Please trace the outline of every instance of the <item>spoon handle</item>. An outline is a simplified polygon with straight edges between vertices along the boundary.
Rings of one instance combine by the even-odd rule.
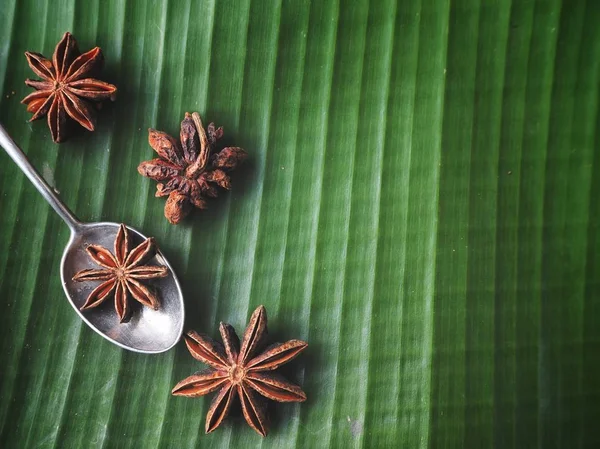
[[[17,165],[42,195],[49,204],[65,222],[73,233],[82,224],[62,202],[53,190],[31,164],[23,152],[8,134],[2,125],[0,125],[0,144]]]

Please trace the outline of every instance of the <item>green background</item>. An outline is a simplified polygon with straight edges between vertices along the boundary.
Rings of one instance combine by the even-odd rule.
[[[310,348],[284,372],[308,392],[307,403],[273,405],[271,433],[264,441],[236,415],[209,437],[202,433],[209,400],[171,397],[172,385],[203,366],[191,358],[182,343],[164,355],[130,354],[110,344],[83,325],[63,296],[58,269],[68,230],[5,154],[0,159],[0,448],[149,448],[234,447],[575,448],[600,448],[600,154],[598,150],[600,66],[600,2],[593,0],[373,0],[369,1],[239,0],[192,1],[0,0],[0,121],[81,220],[123,221],[156,238],[183,281],[189,327],[217,336],[218,321],[231,322],[241,333],[252,310],[261,303],[267,307],[273,339],[302,338]],[[146,130],[152,126],[176,135],[185,112],[199,111],[206,120],[225,126],[226,143],[243,146],[252,158],[233,178],[234,188],[180,226],[170,226],[162,216],[164,200],[154,198],[155,183],[136,174],[137,163],[152,157]],[[119,86],[118,102],[104,106],[95,133],[81,132],[60,147],[52,143],[45,121],[30,124],[21,99],[30,91],[22,82],[32,74],[22,53],[27,50],[49,54],[67,29],[74,33],[82,50],[101,45],[107,60],[103,78]]]

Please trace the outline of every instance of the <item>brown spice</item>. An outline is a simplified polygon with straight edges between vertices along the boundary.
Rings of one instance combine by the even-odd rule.
[[[209,370],[197,373],[179,382],[172,390],[172,394],[177,396],[198,397],[219,390],[218,394],[214,397],[207,414],[205,428],[206,434],[214,431],[223,421],[227,415],[236,396],[241,400],[242,411],[247,423],[262,436],[267,436],[268,424],[265,412],[265,403],[261,396],[274,401],[283,402],[302,402],[306,400],[306,395],[301,389],[273,371],[297,356],[307,347],[307,343],[299,340],[291,340],[284,343],[274,344],[264,349],[267,332],[267,316],[264,306],[259,306],[254,312],[246,329],[241,345],[233,327],[225,323],[220,323],[220,332],[224,346],[207,336],[191,331],[185,336],[185,342],[192,356],[198,360],[210,366]]]
[[[211,122],[205,130],[198,112],[192,114],[186,113],[181,125],[180,143],[174,138],[163,132],[149,129],[149,144],[158,154],[159,158],[142,162],[138,167],[138,171],[141,175],[158,181],[156,197],[169,196],[165,206],[165,217],[173,224],[177,224],[188,215],[193,206],[204,210],[207,206],[206,198],[218,196],[218,187],[230,190],[231,184],[228,172],[234,169],[247,157],[247,153],[239,147],[227,147],[215,153],[215,144],[223,135],[223,128],[216,128]]]
[[[100,48],[96,47],[81,55],[74,37],[67,31],[56,47],[51,62],[39,53],[25,52],[30,67],[42,80],[34,80],[28,79],[24,82],[37,90],[20,101],[27,105],[27,111],[33,113],[30,122],[39,119],[46,115],[53,141],[57,143],[66,141],[66,126],[67,116],[74,120],[89,131],[95,131],[95,115],[94,106],[91,102],[98,102],[108,99],[114,100],[117,89],[114,85],[93,78],[99,71],[103,63],[103,56]]]
[[[114,256],[108,249],[98,245],[89,245],[86,249],[89,256],[102,269],[84,269],[75,274],[73,280],[81,282],[94,281],[104,281],[91,292],[81,310],[85,310],[99,306],[110,296],[114,296],[116,312],[121,323],[126,321],[130,314],[129,297],[133,298],[140,303],[155,310],[159,309],[159,301],[155,293],[140,281],[158,278],[166,277],[168,273],[167,267],[145,264],[156,254],[156,246],[153,238],[149,238],[132,250],[128,231],[125,225],[121,224],[114,243]]]

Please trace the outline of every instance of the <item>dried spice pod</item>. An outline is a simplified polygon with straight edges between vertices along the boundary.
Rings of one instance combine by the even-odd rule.
[[[185,339],[188,350],[194,358],[208,365],[210,369],[195,374],[179,382],[172,390],[172,394],[177,396],[198,397],[219,390],[213,399],[207,414],[205,428],[206,434],[213,431],[226,419],[236,395],[240,400],[244,417],[249,425],[262,436],[266,436],[268,432],[268,423],[265,411],[266,406],[264,398],[279,402],[302,402],[306,400],[306,396],[302,389],[273,371],[295,358],[307,347],[307,343],[300,340],[291,340],[284,343],[277,343],[265,348],[267,333],[267,315],[264,306],[259,306],[253,313],[245,332],[241,343],[233,327],[225,323],[220,323],[220,332],[223,345],[204,335],[191,331],[186,334]]]
[[[85,310],[97,307],[110,297],[114,297],[115,303],[115,309],[121,323],[126,322],[132,312],[129,303],[131,297],[144,306],[157,310],[159,306],[158,296],[142,281],[158,278],[162,278],[168,276],[168,269],[164,266],[149,265],[146,263],[156,255],[156,246],[153,238],[149,238],[136,247],[132,249],[128,231],[125,225],[121,224],[114,243],[114,253],[99,245],[90,245],[85,249],[92,261],[103,268],[97,269],[84,269],[74,275],[73,280],[79,282],[102,281],[89,295],[81,310]]]
[[[231,184],[228,172],[236,168],[247,157],[247,153],[240,147],[227,147],[216,153],[215,148],[216,143],[223,135],[223,128],[216,128],[211,122],[205,130],[198,112],[186,113],[181,125],[180,142],[163,132],[149,128],[149,142],[160,158],[142,162],[138,167],[138,173],[159,182],[156,197],[169,196],[165,208],[165,217],[173,224],[177,224],[188,215],[193,207],[204,210],[207,206],[206,197],[218,197],[218,187],[230,190]]]
[[[92,102],[99,102],[108,99],[114,100],[117,88],[113,85],[94,78],[103,65],[103,56],[100,48],[96,47],[83,54],[79,52],[75,38],[68,31],[57,45],[51,61],[39,53],[29,52],[25,53],[29,66],[42,80],[35,80],[27,79],[24,83],[36,90],[21,101],[33,115],[30,122],[46,116],[53,141],[57,143],[63,142],[67,137],[67,116],[89,131],[95,131],[95,106]]]

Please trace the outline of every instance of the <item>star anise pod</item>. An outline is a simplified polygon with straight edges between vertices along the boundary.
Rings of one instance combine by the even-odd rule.
[[[211,367],[209,370],[197,373],[179,382],[172,390],[173,395],[192,397],[202,396],[219,389],[218,394],[214,397],[207,414],[205,429],[206,433],[212,432],[221,424],[228,413],[236,396],[240,399],[243,414],[248,424],[262,436],[266,436],[268,431],[268,423],[266,418],[264,397],[271,400],[281,402],[301,402],[306,400],[306,395],[301,389],[273,371],[294,358],[307,347],[307,342],[295,340],[274,344],[264,349],[265,339],[267,335],[267,316],[264,306],[259,306],[254,312],[246,329],[240,349],[239,339],[231,325],[220,322],[220,332],[224,346],[207,336],[191,331],[185,336],[185,342],[189,351],[193,357]]]
[[[103,56],[100,48],[96,47],[81,55],[74,37],[67,31],[56,47],[51,61],[39,53],[27,52],[25,54],[30,67],[42,80],[34,80],[28,79],[24,82],[37,90],[24,98],[21,102],[27,105],[27,110],[33,114],[30,121],[39,119],[46,115],[53,141],[57,143],[64,141],[66,137],[67,115],[89,131],[95,131],[95,115],[94,106],[90,101],[97,102],[108,99],[114,100],[117,89],[114,85],[93,78],[103,65]]]
[[[156,197],[168,196],[165,208],[165,216],[173,224],[177,224],[188,215],[192,207],[203,209],[207,207],[206,198],[218,196],[218,186],[229,190],[231,186],[228,171],[235,169],[246,157],[247,153],[239,147],[227,147],[218,152],[215,151],[215,144],[223,135],[222,127],[216,128],[211,122],[206,131],[198,113],[186,113],[181,125],[180,144],[176,139],[161,131],[149,129],[149,144],[161,157],[140,163],[137,170],[141,175],[159,182]]]
[[[159,309],[159,301],[155,293],[141,282],[150,279],[166,277],[168,273],[167,267],[146,264],[156,253],[156,246],[153,238],[149,238],[131,250],[131,244],[128,231],[125,225],[121,224],[114,243],[114,254],[104,247],[97,245],[90,245],[85,249],[89,256],[102,269],[84,269],[75,274],[73,280],[81,282],[92,281],[103,281],[89,295],[86,301],[80,310],[85,310],[99,306],[108,298],[113,296],[115,301],[115,308],[120,322],[125,322],[129,316],[130,312],[129,298],[131,297],[143,305],[155,310]]]

